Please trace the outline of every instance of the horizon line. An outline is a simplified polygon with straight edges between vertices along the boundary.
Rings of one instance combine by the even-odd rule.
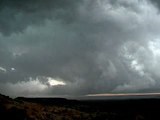
[[[160,95],[160,93],[105,93],[101,94],[88,94],[84,96],[91,97],[99,97],[102,96],[100,97],[107,96],[105,97],[119,96],[145,96],[156,95]]]

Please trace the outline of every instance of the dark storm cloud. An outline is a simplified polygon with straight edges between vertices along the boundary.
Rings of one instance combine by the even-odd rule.
[[[75,95],[96,93],[117,92],[134,92],[158,90],[160,83],[158,80],[160,77],[158,72],[160,49],[156,44],[160,44],[159,39],[159,33],[160,29],[156,26],[160,23],[158,19],[160,18],[157,7],[147,0],[118,0],[114,1],[108,0],[81,0],[79,1],[71,0],[12,0],[1,0],[0,7],[0,61],[0,78],[1,82],[0,87],[0,91],[7,94],[18,95],[56,95],[60,94]],[[64,85],[52,85],[53,80],[62,81],[66,84]],[[151,67],[147,65],[151,63]]]
[[[76,5],[80,2],[72,0],[63,1],[65,0],[33,0],[1,0],[0,3],[0,17],[1,15],[0,22],[0,31],[5,34],[7,35],[13,32],[19,32],[23,31],[30,23],[30,25],[35,24],[41,24],[45,21],[44,20],[48,18],[48,19],[52,18],[55,19],[60,18],[66,22],[69,22],[77,15],[73,12],[77,9],[74,9],[78,6]],[[54,18],[53,17],[54,14]]]
[[[150,0],[151,2],[159,8],[160,6],[160,1],[158,0]]]

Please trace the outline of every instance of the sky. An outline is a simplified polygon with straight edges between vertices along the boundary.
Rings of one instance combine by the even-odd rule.
[[[133,93],[141,93],[160,92],[160,9],[160,4],[159,0],[0,0],[0,83],[0,93],[12,96],[80,96],[92,94],[96,94]]]

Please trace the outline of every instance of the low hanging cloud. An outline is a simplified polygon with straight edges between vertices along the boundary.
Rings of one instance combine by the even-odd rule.
[[[67,84],[61,80],[57,79],[55,79],[50,77],[40,76],[39,76],[35,79],[34,79],[30,77],[28,80],[29,81],[20,81],[16,83],[12,83],[8,82],[4,84],[5,83],[0,84],[0,89],[3,94],[7,94],[13,97],[15,97],[17,94],[21,96],[41,96],[41,95],[45,96],[49,95],[49,89],[51,89],[53,87],[58,86],[56,87],[61,87]],[[44,79],[43,80],[43,81],[40,80]],[[57,95],[56,93],[55,95]]]
[[[17,94],[21,96],[36,95],[40,94],[41,93],[42,95],[43,91],[47,88],[47,85],[42,84],[40,81],[36,80],[31,80],[30,78],[30,80],[25,82],[25,81],[14,83],[16,84],[11,83],[7,82],[9,83],[1,84],[0,87],[1,85],[1,89],[0,89],[3,94],[7,94],[11,96],[16,96]]]
[[[160,75],[159,70],[160,50],[159,46],[160,42],[160,38],[159,34],[160,30],[158,26],[160,23],[159,2],[155,0],[113,0],[81,0],[77,1],[73,0],[37,0],[33,1],[29,0],[17,0],[13,1],[7,0],[1,0],[0,5],[1,6],[0,13],[0,67],[0,80],[1,92],[11,95],[13,90],[13,96],[23,95],[24,96],[35,95],[39,96],[52,95],[79,95],[105,93],[138,92],[159,92],[160,80],[159,82]],[[49,85],[47,78],[52,78]],[[28,90],[28,89],[30,85],[34,89]],[[58,79],[59,82],[54,82]]]

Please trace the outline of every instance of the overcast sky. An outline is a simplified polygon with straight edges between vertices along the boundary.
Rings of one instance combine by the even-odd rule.
[[[92,94],[113,93],[133,93],[146,92],[160,92],[160,4],[159,0],[0,0],[0,93],[12,96],[49,96],[64,95],[72,96]]]

